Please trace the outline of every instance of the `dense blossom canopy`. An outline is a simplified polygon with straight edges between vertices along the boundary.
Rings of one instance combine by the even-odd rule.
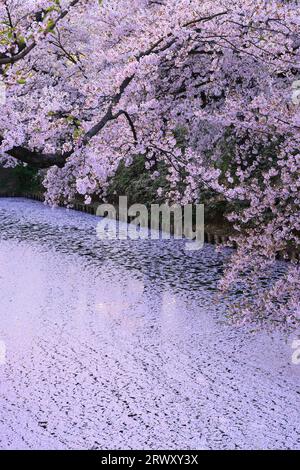
[[[251,290],[257,295],[243,297],[243,302],[236,305],[237,318],[242,321],[248,317],[293,325],[300,315],[300,267],[296,261],[270,285],[261,279],[261,273],[271,273],[277,254],[299,249],[300,217],[300,95],[297,88],[300,77],[300,18],[298,1],[282,2],[266,0],[2,0],[0,6],[0,64],[1,80],[6,86],[6,102],[0,109],[0,151],[3,164],[10,165],[17,159],[48,170],[45,182],[48,201],[55,205],[62,200],[69,204],[78,192],[86,197],[87,204],[94,193],[105,194],[108,178],[113,175],[122,159],[129,166],[134,155],[144,155],[146,167],[154,178],[158,173],[158,163],[163,162],[169,172],[166,199],[185,203],[198,200],[204,188],[212,191],[234,207],[230,218],[234,223],[238,245],[222,281],[222,289],[232,288],[236,282],[245,293]]]

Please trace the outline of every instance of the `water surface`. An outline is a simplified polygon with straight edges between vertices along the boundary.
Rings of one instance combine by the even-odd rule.
[[[267,332],[252,333],[250,327],[236,328],[226,322],[227,305],[216,300],[216,284],[221,274],[224,258],[208,245],[201,252],[186,252],[182,241],[98,241],[95,230],[97,219],[89,215],[61,209],[52,210],[39,203],[18,199],[1,199],[0,204],[0,340],[6,344],[6,363],[0,366],[0,449],[233,449],[260,448],[276,449],[300,448],[299,418],[300,398],[300,367],[291,363],[291,339],[278,332],[272,336]]]

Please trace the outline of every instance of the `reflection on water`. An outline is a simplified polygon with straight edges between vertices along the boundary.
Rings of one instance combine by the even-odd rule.
[[[61,209],[52,210],[40,204],[21,200],[0,200],[0,339],[6,345],[6,362],[0,366],[0,448],[168,448],[172,449],[207,448],[299,448],[299,368],[291,364],[291,348],[279,332],[272,338],[265,332],[253,334],[246,328],[234,328],[224,322],[227,305],[216,301],[216,283],[221,274],[225,255],[216,254],[210,245],[200,252],[186,252],[182,241],[98,241],[95,230],[97,219],[91,216]]]

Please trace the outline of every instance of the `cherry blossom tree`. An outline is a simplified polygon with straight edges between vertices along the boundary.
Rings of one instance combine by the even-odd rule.
[[[299,263],[295,261],[274,276],[267,277],[273,270],[275,261],[279,254],[299,251],[300,169],[299,135],[300,111],[294,85],[300,78],[300,25],[298,1],[248,0],[84,0],[6,0],[0,4],[0,65],[1,77],[6,86],[6,103],[1,109],[0,123],[1,161],[9,166],[17,160],[48,170],[45,182],[48,202],[71,204],[76,193],[84,194],[87,204],[94,193],[105,195],[109,179],[123,160],[129,166],[135,154],[144,155],[146,168],[156,177],[159,164],[164,164],[168,172],[168,188],[165,199],[183,203],[198,201],[204,188],[208,188],[235,207],[230,217],[236,231],[232,239],[238,246],[222,279],[221,287],[224,291],[239,287],[244,293],[233,308],[235,318],[240,322],[254,319],[260,322],[271,321],[283,325],[294,325],[299,321],[300,289]]]

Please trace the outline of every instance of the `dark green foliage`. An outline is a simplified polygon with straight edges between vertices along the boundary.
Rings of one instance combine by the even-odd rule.
[[[127,196],[129,204],[140,203],[147,205],[154,203],[159,203],[163,202],[163,199],[158,197],[157,190],[160,186],[165,189],[167,185],[166,176],[166,171],[162,164],[156,168],[160,173],[160,176],[154,180],[151,179],[149,173],[145,168],[145,160],[143,156],[136,156],[134,159],[132,164],[127,168],[122,161],[114,177],[111,179],[107,196],[108,200],[113,203],[117,203],[119,196]]]

